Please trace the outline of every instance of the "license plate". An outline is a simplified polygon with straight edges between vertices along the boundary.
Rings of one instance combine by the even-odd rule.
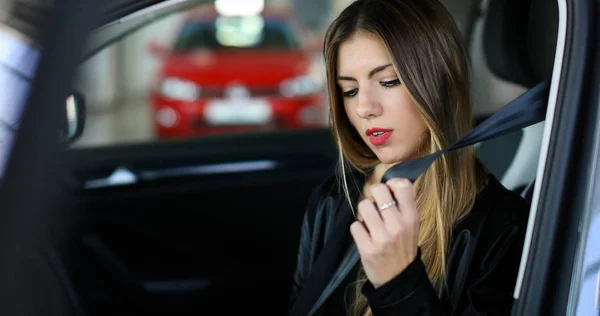
[[[272,116],[272,109],[270,105],[266,100],[254,99],[248,99],[244,100],[212,100],[207,106],[204,113],[206,121],[210,124],[215,125],[260,125],[270,123]]]

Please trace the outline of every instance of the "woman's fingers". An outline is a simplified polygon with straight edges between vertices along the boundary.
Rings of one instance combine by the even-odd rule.
[[[409,180],[396,178],[390,180],[385,184],[376,184],[371,189],[371,194],[375,202],[368,200],[361,201],[358,205],[358,211],[363,219],[363,223],[355,223],[351,230],[354,237],[362,241],[362,247],[368,247],[373,249],[390,246],[407,236],[413,237],[413,233],[418,235],[419,222],[419,218],[414,198],[413,185]],[[369,242],[365,241],[367,238]]]
[[[385,229],[383,221],[374,203],[369,200],[365,199],[358,204],[358,211],[362,217],[364,224],[368,230],[370,236],[373,241],[379,241],[385,238]]]
[[[393,232],[398,229],[399,221],[399,210],[394,197],[390,189],[387,185],[383,184],[376,184],[371,188],[371,193],[376,202],[377,206],[378,207],[385,226],[388,231]]]
[[[400,213],[403,223],[413,226],[419,224],[419,217],[414,196],[413,185],[410,180],[406,179],[394,178],[389,180],[386,184],[391,190],[397,202]]]
[[[377,287],[389,281],[403,271],[414,259],[418,251],[418,244],[419,220],[413,193],[413,186],[409,181],[401,179],[393,179],[384,184],[374,186],[371,190],[371,194],[375,202],[364,200],[358,206],[360,214],[364,220],[364,224],[357,221],[351,225],[351,232],[357,246],[365,272],[370,281]],[[398,203],[380,211],[379,209],[394,200]]]
[[[372,249],[373,247],[371,239],[369,233],[365,227],[362,222],[355,221],[350,227],[351,234],[356,244],[359,251],[362,252],[368,249]]]

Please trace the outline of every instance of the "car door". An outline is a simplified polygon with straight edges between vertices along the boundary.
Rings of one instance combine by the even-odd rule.
[[[305,66],[299,41],[294,38],[278,39],[283,22],[272,13],[261,21],[270,50],[255,48],[251,42],[241,49],[222,46],[248,38],[209,38],[239,24],[253,23],[255,16],[239,21],[225,21],[213,16],[214,5],[207,1],[196,1],[184,8],[176,2],[166,2],[137,11],[112,27],[105,25],[92,34],[87,47],[92,53],[82,61],[73,87],[85,97],[87,107],[86,130],[67,150],[61,169],[60,188],[66,196],[64,216],[72,220],[62,227],[66,233],[61,248],[69,257],[68,269],[78,296],[89,314],[170,314],[214,310],[234,314],[255,310],[270,314],[282,314],[286,308],[296,256],[300,224],[310,192],[336,169],[337,154],[327,126],[326,116],[317,124],[294,125],[289,122],[311,114],[302,111],[304,105],[313,106],[314,95],[282,96],[277,81],[296,80],[291,72]],[[275,123],[257,123],[253,120],[257,104],[266,100],[272,104]],[[194,81],[202,91],[195,100],[187,100],[181,91],[183,81]],[[208,105],[218,101],[228,113],[215,114],[220,121],[207,121]],[[109,34],[120,34],[96,48],[94,40]],[[172,128],[168,108],[176,114],[179,125]],[[217,40],[219,47],[196,47]],[[285,114],[276,117],[280,107]],[[206,110],[202,119],[199,110]]]

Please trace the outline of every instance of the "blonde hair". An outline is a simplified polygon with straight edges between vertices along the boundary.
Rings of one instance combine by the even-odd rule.
[[[418,109],[428,129],[427,137],[422,142],[423,156],[444,148],[458,140],[472,128],[469,83],[469,62],[460,33],[446,9],[438,0],[357,0],[345,9],[333,22],[327,30],[324,47],[332,125],[332,134],[339,148],[339,180],[354,213],[354,206],[349,193],[348,166],[367,176],[365,167],[379,162],[377,157],[364,142],[349,121],[344,108],[341,92],[336,82],[336,64],[339,45],[359,33],[374,35],[384,43],[400,76],[400,80]],[[446,154],[437,160],[414,183],[416,203],[420,217],[420,230],[418,242],[430,281],[439,295],[444,290],[448,249],[453,225],[468,214],[472,208],[477,192],[478,181],[477,162],[472,149],[466,148]],[[353,309],[356,315],[371,313],[367,300],[360,292],[366,278],[362,270],[356,283],[356,296]]]

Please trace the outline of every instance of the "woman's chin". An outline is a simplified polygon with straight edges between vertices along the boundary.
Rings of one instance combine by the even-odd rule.
[[[398,157],[393,157],[382,155],[378,155],[379,160],[382,164],[389,165],[393,165],[402,162],[403,160],[396,158]]]
[[[377,153],[377,156],[379,160],[382,164],[389,165],[394,165],[411,159],[409,155],[394,155],[390,153]]]

